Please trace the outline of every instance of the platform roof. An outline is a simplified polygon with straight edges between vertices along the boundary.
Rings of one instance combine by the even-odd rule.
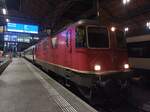
[[[59,29],[63,26],[71,22],[78,21],[76,20],[83,19],[96,19],[97,13],[97,1],[99,1],[100,19],[102,23],[112,25],[119,27],[128,27],[132,30],[131,31],[130,33],[134,33],[138,31],[143,32],[143,30],[147,21],[150,21],[150,0],[130,0],[129,4],[124,5],[122,1],[124,0],[5,0],[6,5],[8,9],[10,18],[11,18],[15,21],[16,20],[12,18],[20,18],[20,21],[26,21],[42,24],[40,25],[47,27],[55,29],[53,30],[57,30]],[[0,1],[4,1],[4,0],[0,0]]]

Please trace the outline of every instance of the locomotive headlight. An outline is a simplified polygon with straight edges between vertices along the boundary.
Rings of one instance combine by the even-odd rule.
[[[99,65],[95,65],[94,68],[95,71],[100,71],[101,70],[101,66]]]
[[[129,64],[124,64],[124,69],[129,69]]]

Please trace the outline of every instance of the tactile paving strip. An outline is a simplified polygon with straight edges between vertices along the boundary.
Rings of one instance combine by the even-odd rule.
[[[72,106],[58,93],[49,83],[45,81],[46,80],[37,73],[39,72],[37,72],[32,69],[31,68],[27,63],[27,65],[28,67],[40,81],[44,87],[49,93],[49,97],[52,97],[56,104],[60,107],[63,112],[77,112],[77,110]]]

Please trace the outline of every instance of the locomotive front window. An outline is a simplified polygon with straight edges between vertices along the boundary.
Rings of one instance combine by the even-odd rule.
[[[118,48],[125,49],[126,47],[126,42],[124,32],[120,31],[117,30],[116,32],[117,46]]]
[[[108,48],[109,46],[109,41],[108,32],[106,28],[96,27],[88,27],[87,32],[88,30],[88,44],[90,48]]]

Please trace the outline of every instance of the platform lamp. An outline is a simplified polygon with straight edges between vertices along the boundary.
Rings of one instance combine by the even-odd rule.
[[[124,35],[126,38],[127,35],[128,30],[129,32],[129,27],[125,27],[124,30]]]
[[[6,21],[7,23],[11,21],[7,18]]]
[[[4,16],[5,14],[6,16],[7,12],[6,8],[2,8],[2,12]]]

